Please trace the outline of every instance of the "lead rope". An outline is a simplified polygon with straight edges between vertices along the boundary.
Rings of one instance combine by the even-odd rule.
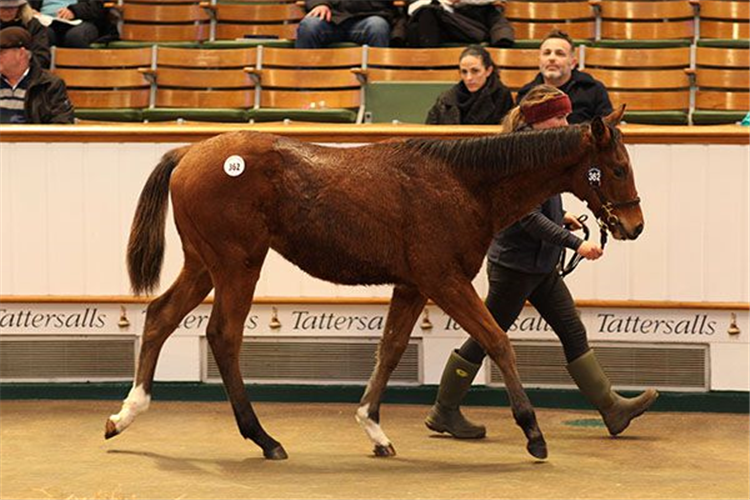
[[[576,252],[575,251],[567,263],[566,262],[566,248],[564,246],[560,255],[559,273],[562,278],[573,272],[583,258],[583,257]],[[585,222],[588,218],[587,214],[582,214],[577,219],[580,224],[581,224],[584,235],[584,241],[588,241],[591,232]],[[569,226],[566,225],[566,229],[570,229]]]
[[[576,252],[575,251],[566,264],[566,248],[563,247],[560,258],[559,272],[561,277],[565,277],[574,271],[578,265],[585,258]],[[583,214],[577,218],[578,222],[581,224],[584,235],[584,241],[588,241],[590,237],[590,231],[585,222],[588,218],[587,214]],[[608,233],[606,227],[603,223],[599,222],[600,232],[600,245],[603,250],[608,240]]]
[[[560,258],[559,272],[561,277],[565,277],[574,271],[578,265],[584,258],[575,251],[573,255],[567,263],[565,262],[566,256],[566,249],[563,247]],[[601,184],[601,171],[597,166],[592,166],[587,172],[587,180],[589,184],[596,192],[603,204],[605,203],[603,197],[599,188]],[[600,218],[597,218],[597,222],[600,228],[600,245],[603,250],[607,242],[608,237],[606,225]],[[587,214],[583,214],[576,219],[581,224],[584,235],[584,241],[588,241],[590,236],[590,232],[585,222],[588,218]]]

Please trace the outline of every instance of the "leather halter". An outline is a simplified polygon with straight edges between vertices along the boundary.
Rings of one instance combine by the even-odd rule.
[[[601,204],[600,210],[595,214],[601,231],[601,243],[602,249],[607,239],[607,229],[611,230],[612,227],[618,227],[622,230],[623,228],[620,219],[614,212],[615,209],[637,205],[641,202],[639,197],[630,200],[615,202],[608,200],[601,190],[602,172],[597,166],[591,166],[587,172],[587,179],[590,186],[597,195]]]

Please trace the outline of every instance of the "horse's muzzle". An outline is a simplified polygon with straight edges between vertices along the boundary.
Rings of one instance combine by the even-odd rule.
[[[644,228],[644,224],[643,223],[639,223],[632,231],[627,234],[628,239],[633,240],[637,239],[641,233],[642,233]]]

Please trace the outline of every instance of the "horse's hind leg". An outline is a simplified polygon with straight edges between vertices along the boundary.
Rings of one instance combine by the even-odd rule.
[[[133,387],[124,401],[120,412],[110,416],[106,424],[105,437],[110,438],[120,433],[129,426],[137,415],[147,410],[150,402],[153,380],[157,359],[164,343],[177,327],[180,321],[205,298],[213,286],[210,275],[203,264],[196,258],[186,254],[185,263],[178,278],[167,291],[148,305],[143,336]]]
[[[282,445],[266,433],[254,411],[246,392],[239,365],[239,357],[243,337],[244,323],[250,309],[256,284],[260,274],[260,264],[253,268],[248,267],[249,260],[245,260],[246,268],[239,268],[243,265],[238,263],[236,268],[225,262],[223,267],[227,270],[220,277],[216,277],[215,301],[207,329],[207,337],[217,364],[241,434],[245,439],[250,439],[262,448],[264,457],[268,459],[286,459],[287,455]]]
[[[392,456],[396,454],[393,445],[380,427],[380,416],[379,411],[383,393],[390,376],[401,358],[408,344],[408,340],[414,325],[425,305],[426,299],[416,288],[401,286],[395,286],[383,335],[379,345],[376,364],[356,414],[356,418],[374,444],[374,452],[376,456]]]
[[[468,280],[461,277],[455,278],[448,277],[439,289],[430,293],[430,297],[480,344],[501,370],[510,401],[515,421],[523,430],[527,438],[527,450],[536,458],[543,459],[547,457],[546,444],[537,422],[534,410],[523,388],[516,367],[515,354],[506,332],[499,327]]]

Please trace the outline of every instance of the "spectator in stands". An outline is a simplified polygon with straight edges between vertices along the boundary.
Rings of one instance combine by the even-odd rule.
[[[519,90],[518,97],[519,101],[531,89],[542,83],[558,88],[567,94],[572,101],[573,111],[567,120],[571,123],[581,123],[590,120],[596,116],[605,116],[613,110],[605,85],[600,82],[587,73],[574,69],[577,63],[573,40],[564,32],[557,30],[552,30],[542,41],[539,54],[539,64],[540,72],[535,79],[527,84]]]
[[[426,124],[486,124],[495,125],[500,124],[504,116],[513,106],[513,99],[510,91],[501,81],[495,64],[487,50],[477,45],[472,45],[463,50],[459,58],[459,70],[461,82],[441,94],[429,112]]]
[[[528,300],[551,327],[562,343],[569,373],[581,391],[600,412],[610,434],[616,435],[624,431],[631,421],[647,410],[659,396],[652,388],[634,398],[623,398],[611,389],[611,384],[588,345],[586,330],[578,315],[574,301],[557,268],[562,247],[570,248],[586,259],[596,260],[604,253],[599,244],[582,240],[563,227],[563,223],[576,230],[581,227],[576,217],[563,211],[561,195],[557,194],[547,200],[524,218],[495,235],[488,253],[487,271],[490,285],[486,304],[499,326],[507,331],[517,318]],[[486,432],[485,427],[471,422],[462,415],[460,406],[486,354],[477,342],[470,338],[456,351],[452,352],[444,369],[436,401],[425,421],[427,427],[437,432],[446,432],[457,438],[468,439],[484,438]],[[573,110],[570,98],[557,87],[540,85],[529,90],[518,106],[507,115],[502,125],[505,132],[566,126],[568,117]]]
[[[87,48],[92,42],[107,42],[118,38],[117,29],[114,23],[110,21],[109,11],[101,0],[31,0],[30,5],[41,14],[40,18],[44,24],[45,20],[51,21],[48,26],[50,41],[50,45],[74,48]]]
[[[32,43],[31,50],[33,58],[40,67],[49,69],[51,60],[49,39],[47,30],[34,16],[33,11],[26,0],[0,0],[0,29],[12,26],[17,26],[25,28],[32,35]]]
[[[407,28],[407,45],[413,47],[436,47],[444,43],[454,42],[465,44],[486,42],[495,47],[511,47],[514,42],[514,29],[505,16],[503,7],[494,5],[494,0],[410,0],[407,10],[409,17]]]
[[[0,29],[0,123],[11,123],[15,124],[28,123],[73,123],[74,119],[73,111],[64,82],[58,77],[37,65],[31,56],[32,37],[28,31],[21,27],[14,26]]]
[[[300,48],[320,48],[337,42],[350,42],[377,47],[388,47],[392,39],[398,40],[392,45],[403,45],[403,29],[393,29],[401,18],[399,9],[395,7],[393,1],[345,0],[306,0],[307,14],[299,25],[295,47]]]

